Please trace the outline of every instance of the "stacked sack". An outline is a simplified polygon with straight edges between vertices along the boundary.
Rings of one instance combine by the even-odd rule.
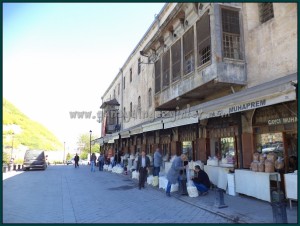
[[[272,152],[272,153],[267,154],[267,159],[265,161],[265,172],[269,173],[273,173],[274,172],[275,162],[277,158],[277,155],[276,154]]]
[[[104,172],[105,171],[109,171],[108,170],[109,165],[105,164],[103,167]]]
[[[147,184],[151,185],[153,181],[153,175],[151,175],[147,177]]]
[[[265,172],[265,163],[266,155],[264,154],[260,154],[259,156],[258,171],[259,172]]]
[[[159,182],[159,177],[157,176],[153,176],[152,182],[152,186],[158,186]]]
[[[250,169],[255,172],[259,171],[258,170],[259,160],[259,153],[257,152],[256,151],[253,155],[253,161],[250,166]]]
[[[139,179],[139,172],[135,171],[133,171],[132,174],[132,179]]]
[[[112,169],[112,172],[115,173],[121,174],[125,171],[124,170],[120,165],[116,165],[118,166],[114,166]]]
[[[275,162],[275,169],[279,170],[283,168],[284,166],[284,162],[282,157],[278,157],[276,161]]]
[[[198,191],[196,187],[190,179],[187,184],[187,190],[189,197],[198,197],[199,195]]]

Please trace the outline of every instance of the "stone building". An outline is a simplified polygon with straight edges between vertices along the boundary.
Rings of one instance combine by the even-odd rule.
[[[143,149],[151,156],[156,147],[160,147],[165,155],[171,156],[187,150],[190,160],[200,160],[205,163],[209,156],[232,157],[232,163],[236,169],[249,168],[255,151],[264,153],[271,149],[284,157],[285,167],[284,172],[288,171],[288,156],[297,154],[297,7],[296,3],[166,3],[128,58],[111,84],[103,95],[101,107],[104,115],[102,137],[98,139],[105,150],[120,150],[124,153],[133,154]]]

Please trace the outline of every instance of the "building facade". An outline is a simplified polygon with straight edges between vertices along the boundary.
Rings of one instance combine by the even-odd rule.
[[[205,163],[209,156],[231,157],[234,168],[249,168],[254,152],[266,153],[271,150],[276,151],[285,161],[285,173],[289,170],[288,158],[293,155],[297,156],[297,13],[297,3],[167,3],[130,55],[111,84],[103,95],[101,108],[104,116],[102,123],[102,137],[98,139],[104,151],[113,154],[118,150],[132,155],[144,149],[149,155],[153,154],[156,147],[161,147],[164,156],[171,156],[186,151],[190,160],[200,160]]]

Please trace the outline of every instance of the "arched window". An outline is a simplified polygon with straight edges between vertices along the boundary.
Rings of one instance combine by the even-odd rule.
[[[148,93],[148,106],[151,107],[152,105],[152,90],[153,89],[149,88]]]

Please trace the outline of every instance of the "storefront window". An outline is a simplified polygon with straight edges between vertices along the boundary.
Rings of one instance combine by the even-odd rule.
[[[223,158],[227,158],[230,157],[234,159],[235,155],[235,151],[234,138],[232,137],[224,137],[226,138],[221,138],[221,153]]]
[[[282,133],[266,133],[264,134],[258,134],[256,138],[257,139],[257,143],[256,148],[257,152],[264,154],[269,154],[267,153],[273,152],[277,154],[277,156],[284,157],[284,151],[283,138]]]
[[[182,148],[182,152],[187,154],[188,158],[188,159],[190,162],[193,158],[192,143],[192,141],[183,141],[182,146],[183,150]]]

